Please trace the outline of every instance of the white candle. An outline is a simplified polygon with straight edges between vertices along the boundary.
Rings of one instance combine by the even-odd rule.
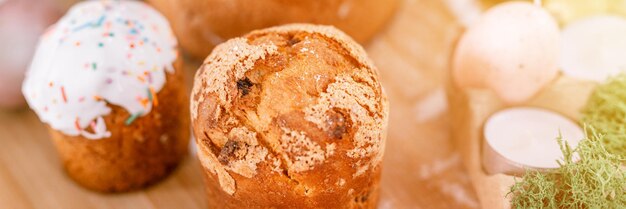
[[[484,167],[488,173],[503,173],[512,175],[525,173],[525,169],[537,169],[542,170],[556,168],[559,166],[557,160],[562,159],[563,156],[556,138],[561,134],[563,139],[568,142],[570,146],[574,147],[585,137],[581,127],[569,119],[557,113],[545,109],[526,107],[518,107],[503,110],[492,115],[487,121],[484,126],[483,161]]]
[[[626,71],[626,39],[626,18],[618,16],[600,15],[579,20],[568,25],[562,30],[562,37],[560,57],[560,66],[564,74],[574,77],[588,80],[603,81],[609,76],[613,75]]]

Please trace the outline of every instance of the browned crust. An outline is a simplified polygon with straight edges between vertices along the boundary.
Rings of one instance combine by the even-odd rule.
[[[375,208],[378,200],[378,189],[388,113],[387,99],[378,81],[377,71],[361,47],[346,35],[332,27],[297,24],[254,31],[242,38],[233,39],[217,47],[196,74],[191,104],[192,122],[199,149],[198,154],[204,168],[210,207],[215,208]]]
[[[149,2],[165,15],[169,20],[184,49],[196,58],[202,59],[209,54],[212,48],[221,42],[244,34],[253,30],[290,23],[307,23],[333,25],[344,31],[360,43],[364,43],[374,36],[392,16],[400,1],[395,0],[265,0],[247,1],[243,0],[149,0]]]
[[[182,69],[182,61],[178,60],[175,67],[176,71],[172,74],[167,73],[167,81],[162,90],[156,94],[160,104],[153,108],[149,114],[138,118],[131,124],[126,127],[125,122],[129,116],[129,112],[118,106],[110,105],[112,112],[104,117],[108,130],[112,133],[111,137],[97,140],[92,140],[79,136],[68,136],[49,127],[49,131],[68,175],[78,183],[89,189],[102,192],[122,192],[141,188],[156,182],[165,177],[175,168],[187,152],[189,137],[188,97],[186,91]]]
[[[269,172],[264,169],[253,178],[247,178],[234,175],[235,180],[239,189],[232,196],[225,193],[217,182],[217,176],[205,171],[203,174],[206,184],[206,189],[208,200],[209,208],[237,209],[244,208],[318,208],[322,209],[333,208],[355,208],[372,209],[377,208],[380,195],[380,174],[381,168],[377,167],[371,173],[354,180],[352,184],[341,187],[334,183],[329,184],[323,181],[323,176],[332,175],[337,175],[333,170],[317,170],[315,171],[319,177],[310,177],[306,182],[294,182],[289,180],[284,176]],[[298,183],[311,185],[309,188],[318,190],[312,192],[311,196],[307,196],[303,195],[306,188],[297,185]],[[356,188],[352,190],[343,188]]]

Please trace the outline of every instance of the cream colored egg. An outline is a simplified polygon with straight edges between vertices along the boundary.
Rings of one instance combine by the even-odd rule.
[[[556,22],[547,11],[538,6],[525,2],[508,2],[496,6],[487,11],[476,24],[471,27],[462,37],[457,47],[453,62],[453,76],[457,85],[463,88],[487,88],[492,90],[505,102],[509,104],[521,103],[529,99],[556,77],[558,70],[559,38],[559,29]]]
[[[48,0],[33,0],[11,1],[4,1],[0,0],[0,109],[21,107],[25,102],[21,90],[21,86],[24,75],[35,49],[39,37],[49,25],[53,23],[60,15],[53,4]]]

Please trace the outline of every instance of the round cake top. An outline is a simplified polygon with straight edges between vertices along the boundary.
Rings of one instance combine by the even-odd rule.
[[[166,81],[165,71],[173,72],[173,63],[178,57],[176,40],[166,19],[154,9],[144,3],[137,1],[87,1],[76,4],[59,22],[52,26],[43,34],[22,88],[23,93],[30,107],[35,111],[42,121],[48,124],[53,128],[71,136],[81,135],[90,139],[106,138],[110,136],[103,119],[112,110],[106,104],[118,105],[127,110],[131,116],[127,121],[127,126],[135,118],[149,113],[153,105],[159,105],[155,94],[162,88]]]
[[[246,193],[245,181],[236,180],[230,174],[235,173],[248,178],[263,179],[265,174],[276,172],[270,176],[281,176],[289,172],[288,177],[274,179],[300,182],[301,188],[311,191],[338,185],[347,192],[351,188],[355,188],[359,179],[370,178],[379,166],[384,152],[385,130],[388,118],[388,101],[378,79],[378,71],[367,56],[363,48],[342,32],[332,27],[301,24],[293,24],[254,31],[240,38],[235,38],[217,46],[197,72],[192,92],[191,113],[194,131],[198,141],[200,158],[204,167],[217,175],[221,188],[228,194],[233,195],[239,186]],[[309,182],[325,182],[323,187]],[[327,176],[316,176],[322,173]]]

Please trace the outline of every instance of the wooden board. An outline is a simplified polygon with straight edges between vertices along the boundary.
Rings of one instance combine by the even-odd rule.
[[[450,133],[445,87],[450,55],[462,29],[443,2],[427,0],[406,0],[400,7],[396,16],[378,37],[365,48],[380,70],[383,84],[389,96],[391,107],[388,142],[384,162],[380,208],[480,208],[468,177],[461,164],[461,157],[453,148]],[[0,111],[0,208],[190,208],[206,208],[199,163],[190,155],[171,176],[162,182],[142,191],[121,194],[107,195],[87,191],[72,182],[62,171],[59,160],[43,125],[31,111],[25,109],[18,111]],[[196,63],[190,65],[190,73],[197,67]]]

